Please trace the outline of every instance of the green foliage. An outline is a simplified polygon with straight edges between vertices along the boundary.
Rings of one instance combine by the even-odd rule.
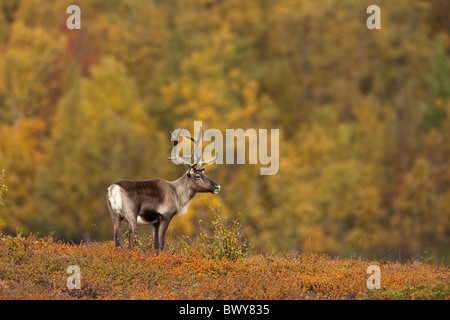
[[[238,220],[228,221],[228,218],[221,216],[220,207],[216,209],[212,209],[214,217],[212,221],[212,232],[208,232],[205,227],[201,227],[200,236],[200,242],[199,246],[202,251],[212,258],[219,259],[225,258],[234,260],[245,256],[251,246],[246,239],[242,239],[241,225]]]
[[[361,293],[357,295],[357,299],[364,300],[433,300],[439,300],[448,299],[450,292],[450,286],[444,283],[438,283],[440,284],[429,285],[423,284],[416,287],[408,286],[404,288],[400,289],[394,288],[387,288],[383,286],[380,290],[371,290],[367,293]]]
[[[5,181],[5,171],[3,168],[0,178],[0,206],[3,206],[4,204],[3,199],[4,195],[8,190]]]
[[[436,42],[435,48],[436,54],[431,66],[432,67],[431,74],[426,77],[428,87],[433,95],[432,99],[433,99],[432,103],[428,106],[425,112],[425,128],[428,129],[435,128],[440,129],[445,118],[446,112],[444,107],[446,102],[450,99],[450,59],[446,53],[442,41],[443,37],[439,37]]]
[[[431,74],[427,78],[427,82],[429,87],[433,94],[436,98],[440,98],[446,100],[450,98],[450,60],[448,56],[445,51],[445,48],[443,44],[443,37],[439,37],[436,41],[435,50],[435,57],[432,63],[432,67]]]

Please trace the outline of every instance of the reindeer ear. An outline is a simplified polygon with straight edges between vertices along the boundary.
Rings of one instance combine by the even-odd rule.
[[[187,175],[188,177],[192,177],[190,176],[194,173],[194,169],[192,167],[188,170]]]

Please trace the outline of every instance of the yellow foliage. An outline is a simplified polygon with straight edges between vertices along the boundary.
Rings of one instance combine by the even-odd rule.
[[[174,220],[167,236],[173,241],[180,235],[200,235],[199,220],[210,221],[209,207],[220,204],[225,216],[232,217],[240,213],[243,227],[257,250],[297,250],[346,256],[354,254],[386,257],[388,252],[401,251],[404,257],[418,259],[423,255],[437,260],[448,257],[450,181],[449,159],[450,113],[449,41],[441,1],[403,0],[381,3],[382,29],[369,31],[366,27],[368,0],[316,1],[299,0],[277,1],[204,0],[144,1],[129,0],[108,2],[93,0],[80,4],[82,12],[81,30],[66,30],[68,1],[0,1],[0,168],[5,170],[8,181],[7,206],[2,208],[0,229],[8,233],[15,230],[51,232],[74,241],[112,238],[112,228],[103,195],[108,185],[121,178],[142,180],[159,177],[175,181],[184,171],[166,159],[173,145],[167,134],[180,126],[192,132],[194,120],[202,121],[204,129],[280,129],[279,172],[273,176],[261,176],[258,165],[212,165],[207,174],[223,187],[220,194],[196,197],[187,215]],[[327,277],[321,285],[329,285]]]

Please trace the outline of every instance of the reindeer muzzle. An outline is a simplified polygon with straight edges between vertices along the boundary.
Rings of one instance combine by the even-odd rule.
[[[215,185],[213,190],[212,193],[214,194],[218,194],[221,188],[220,185]]]

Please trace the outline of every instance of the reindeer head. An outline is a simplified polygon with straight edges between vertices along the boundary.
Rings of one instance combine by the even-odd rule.
[[[189,168],[186,173],[186,177],[188,182],[192,189],[195,193],[202,192],[204,193],[209,192],[216,194],[220,191],[220,186],[208,178],[204,172],[207,169],[203,165],[209,164],[215,161],[218,157],[218,152],[215,153],[215,157],[206,161],[201,161],[202,156],[198,154],[197,149],[199,145],[202,134],[202,126],[200,129],[197,139],[195,139],[189,136],[184,136],[194,142],[194,147],[191,153],[191,157],[182,156],[181,158],[178,154],[178,149],[175,149],[175,158],[168,157],[169,160],[177,160],[181,163]],[[174,141],[174,148],[178,146],[180,135],[182,130],[179,130],[177,135]],[[189,157],[190,161],[184,160]],[[171,137],[172,139],[172,132],[170,132]]]

